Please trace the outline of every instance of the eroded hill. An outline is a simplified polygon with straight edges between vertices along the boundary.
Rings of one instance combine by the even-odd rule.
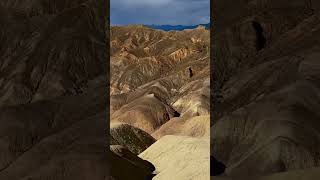
[[[216,28],[214,34],[214,47],[212,48],[215,70],[212,78],[215,85],[213,107],[215,120],[211,129],[211,146],[213,155],[226,164],[227,168],[225,176],[220,178],[247,179],[252,175],[256,180],[258,176],[268,176],[274,173],[284,172],[293,173],[297,170],[319,166],[320,100],[319,79],[320,75],[319,46],[320,29],[319,22],[319,3],[315,1],[284,0],[278,1],[269,1],[257,0],[241,1],[221,1],[216,2],[214,12],[216,12]],[[282,176],[275,175],[278,179]]]
[[[0,2],[0,94],[0,180],[6,180],[35,179],[39,180],[50,179],[70,180],[74,179],[101,180],[109,179],[107,151],[106,144],[106,114],[107,96],[106,92],[107,52],[105,29],[105,7],[103,1],[80,0],[76,1],[64,0],[53,1],[49,0],[5,0]]]
[[[168,32],[137,25],[131,25],[120,27],[111,27],[111,95],[110,99],[111,113],[111,127],[116,126],[121,122],[142,130],[143,134],[147,133],[157,140],[154,144],[143,144],[142,147],[148,146],[139,156],[155,165],[154,179],[166,179],[170,178],[183,180],[187,178],[196,179],[209,179],[209,142],[210,120],[210,58],[209,45],[210,35],[209,31],[202,27],[193,30],[175,31]],[[128,141],[120,145],[126,146],[126,143],[131,146],[133,141]],[[179,171],[188,165],[189,170]],[[165,169],[166,163],[170,163],[169,169]],[[190,156],[189,160],[185,160],[184,156]],[[136,135],[132,135],[132,139],[136,139]],[[200,165],[204,160],[208,163]]]

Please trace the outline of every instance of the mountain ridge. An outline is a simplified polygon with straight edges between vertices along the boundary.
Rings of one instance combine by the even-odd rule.
[[[134,26],[141,26],[157,30],[170,31],[181,31],[189,29],[194,29],[198,28],[202,26],[206,28],[204,29],[210,29],[210,23],[205,23],[205,24],[187,25],[160,25],[154,24],[148,25],[150,24],[133,24],[120,26],[118,25],[112,25],[113,27],[117,27]]]
[[[203,26],[207,29],[211,28],[210,27],[210,23],[206,23],[206,24],[189,25],[158,25],[154,24],[150,25],[146,25],[146,26],[151,28],[154,29],[158,29],[166,31],[172,31],[170,30],[180,31],[188,29],[194,29],[200,27],[198,26]]]

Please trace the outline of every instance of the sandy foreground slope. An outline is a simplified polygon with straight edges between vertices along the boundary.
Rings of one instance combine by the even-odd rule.
[[[175,136],[169,135],[163,137],[151,146],[145,151],[138,156],[142,158],[151,162],[155,165],[157,174],[153,179],[158,180],[170,179],[185,180],[189,179],[191,180],[195,179],[202,180],[208,180],[210,177],[210,155],[208,150],[210,147],[209,138],[197,138],[182,136]]]

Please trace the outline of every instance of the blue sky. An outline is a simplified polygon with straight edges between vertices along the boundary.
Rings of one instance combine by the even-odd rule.
[[[192,25],[205,23],[209,23],[210,19],[210,0],[110,0],[111,10],[110,15],[111,21],[111,25],[143,24],[172,25]]]

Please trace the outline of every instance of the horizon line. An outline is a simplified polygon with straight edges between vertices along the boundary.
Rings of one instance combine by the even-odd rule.
[[[206,23],[192,24],[189,25],[179,24],[143,24],[139,23],[125,24],[111,24],[110,22],[110,26],[124,26],[137,25],[152,26],[193,26],[204,25],[212,23],[210,22]]]

